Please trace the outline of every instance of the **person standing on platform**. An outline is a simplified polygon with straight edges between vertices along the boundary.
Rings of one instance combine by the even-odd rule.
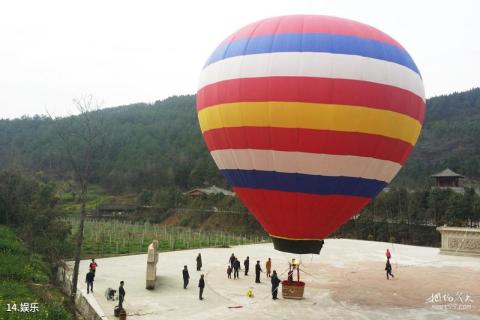
[[[248,274],[249,268],[249,256],[247,256],[245,262],[244,260],[245,276],[249,275]]]
[[[260,273],[264,271],[261,269],[260,262],[258,259],[257,262],[255,266],[255,274],[256,276],[255,281],[256,283],[260,283]]]
[[[186,265],[185,264],[183,271],[182,270],[183,278],[183,283],[184,289],[186,289],[188,285],[189,281],[189,273]]]
[[[273,270],[273,273],[271,277],[272,291],[272,299],[274,300],[278,299],[277,297],[279,285],[281,281],[278,277],[276,272],[277,271]]]
[[[202,274],[200,278],[198,286],[199,288],[199,300],[203,300],[204,299],[203,296],[203,291],[205,286],[204,275]]]
[[[93,270],[90,269],[88,273],[86,275],[87,290],[87,294],[91,291],[93,294],[93,284],[95,275],[93,271]]]
[[[201,254],[199,253],[196,259],[197,271],[201,271],[202,263],[202,261]]]
[[[268,258],[268,261],[266,263],[266,273],[267,277],[270,277],[271,275],[271,258]]]
[[[91,261],[92,261],[89,266],[90,269],[95,275],[96,269],[98,265],[95,261],[96,260],[92,258]]]
[[[124,289],[124,281],[122,281],[120,282],[119,293],[119,305],[118,305],[120,310],[124,309],[123,308],[123,304],[124,298],[126,293]]]
[[[234,279],[239,279],[239,273],[240,265],[240,261],[237,259],[235,259],[234,266]]]
[[[234,263],[236,258],[233,252],[231,256],[229,259],[229,263],[231,266],[233,270],[234,267]]]

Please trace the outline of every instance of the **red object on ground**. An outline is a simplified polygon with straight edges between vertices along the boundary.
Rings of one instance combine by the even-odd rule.
[[[282,283],[282,285],[297,286],[305,286],[305,283],[302,281],[293,281],[283,280]]]

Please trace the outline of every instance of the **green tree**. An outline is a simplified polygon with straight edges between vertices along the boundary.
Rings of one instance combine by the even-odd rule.
[[[428,212],[435,225],[441,225],[446,224],[449,222],[447,214],[447,210],[449,201],[449,197],[454,193],[449,189],[445,189],[433,188],[430,193],[428,197]]]
[[[473,201],[473,208],[471,216],[470,225],[472,228],[475,224],[478,226],[480,226],[480,195],[476,194],[475,195]]]
[[[65,161],[69,164],[74,176],[75,181],[80,187],[79,197],[80,205],[80,224],[78,232],[76,236],[75,253],[75,261],[72,279],[72,285],[71,298],[73,303],[76,296],[79,268],[84,232],[84,223],[86,216],[86,207],[88,187],[94,177],[95,170],[93,169],[99,164],[105,143],[106,131],[102,115],[99,111],[99,104],[94,100],[93,96],[84,96],[79,99],[74,99],[74,103],[79,113],[77,117],[71,117],[64,119],[56,119],[58,137],[61,141],[61,146],[64,152]]]
[[[70,231],[70,225],[63,220],[64,214],[57,207],[56,189],[54,184],[48,181],[42,181],[41,176],[32,176],[22,172],[18,169],[13,169],[0,172],[0,223],[15,227],[21,237],[32,251],[43,255],[47,257],[49,261],[56,261],[67,252],[69,248],[65,241]]]

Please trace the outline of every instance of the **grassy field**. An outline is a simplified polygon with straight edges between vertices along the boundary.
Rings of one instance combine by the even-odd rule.
[[[159,240],[159,251],[166,251],[190,249],[205,247],[221,247],[234,245],[256,243],[268,241],[266,237],[239,232],[243,228],[233,228],[237,233],[226,231],[198,231],[199,223],[192,225],[187,223],[182,226],[169,226],[145,223],[139,223],[117,220],[100,220],[86,219],[84,231],[84,239],[82,251],[82,258],[101,257],[126,254],[146,253],[148,245],[154,240]],[[115,196],[109,195],[100,186],[92,185],[88,189],[86,210],[90,212],[94,211],[99,204],[106,203],[135,203],[135,197],[131,195]],[[60,200],[60,207],[68,214],[72,229],[71,243],[74,244],[75,238],[79,225],[80,204],[78,202],[78,194],[72,194],[67,187],[58,195]],[[201,216],[195,215],[187,219],[191,222]],[[224,229],[219,222],[218,229]],[[235,222],[228,225],[235,225]],[[202,216],[201,220],[206,218]]]
[[[10,229],[0,224],[0,320],[15,319],[69,320],[75,318],[63,307],[64,296],[48,282],[50,273],[49,267],[42,260],[39,256],[30,254],[16,238],[15,233]],[[38,305],[38,312],[31,312],[31,310],[35,310],[34,303]],[[22,303],[24,307],[22,312]],[[28,308],[29,312],[25,312]]]
[[[263,237],[214,231],[202,232],[183,227],[171,227],[163,225],[154,225],[147,223],[133,223],[125,221],[113,220],[86,220],[84,231],[83,258],[98,257],[125,254],[146,253],[148,245],[154,239],[159,241],[159,251],[165,251],[180,250],[207,247],[222,247],[234,245],[257,243],[268,241],[270,240]],[[73,229],[73,234],[76,234],[79,224],[79,219],[70,219]]]

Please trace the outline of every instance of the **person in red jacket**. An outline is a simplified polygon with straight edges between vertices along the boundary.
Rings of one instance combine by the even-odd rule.
[[[92,259],[92,261],[89,266],[90,269],[95,275],[96,269],[98,265],[95,261],[96,260],[92,258],[91,261]]]
[[[390,261],[391,255],[391,254],[388,248],[387,247],[386,253],[385,253],[388,261],[389,259]]]

